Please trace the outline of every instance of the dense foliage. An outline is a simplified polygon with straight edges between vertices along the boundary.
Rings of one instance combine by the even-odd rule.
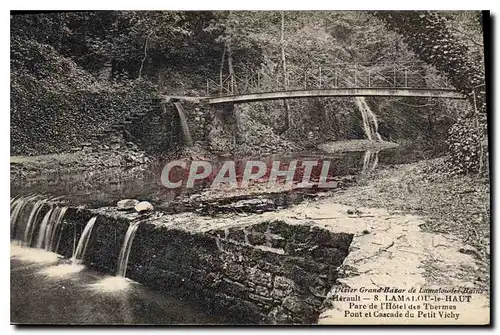
[[[394,141],[419,141],[434,149],[439,154],[451,152],[454,164],[460,166],[460,172],[477,170],[478,144],[483,136],[479,134],[474,109],[474,97],[479,112],[485,111],[483,57],[480,26],[477,13],[379,12],[374,15],[368,12],[290,12],[268,11],[263,12],[98,11],[11,15],[11,105],[12,153],[30,155],[66,151],[110,126],[113,121],[141,106],[159,92],[173,94],[204,95],[206,79],[264,71],[270,80],[282,78],[287,71],[298,71],[304,68],[328,68],[341,62],[375,64],[382,67],[401,62],[424,61],[419,70],[426,81],[445,75],[452,85],[470,97],[470,107],[438,99],[410,98],[374,98],[366,100],[379,118],[379,131],[384,139]],[[274,133],[300,146],[315,145],[321,141],[363,138],[361,115],[351,99],[324,98],[250,104],[242,110],[243,118],[253,122],[252,133],[241,137],[276,142],[275,137],[266,135],[271,128]],[[259,133],[259,123],[266,132]],[[247,150],[251,143],[241,143]],[[448,138],[449,149],[443,148]]]
[[[457,110],[458,120],[450,130],[450,136],[448,140],[450,155],[450,168],[457,172],[477,172],[485,160],[485,156],[480,153],[486,150],[483,146],[484,139],[486,135],[486,118],[478,116],[486,113],[486,93],[483,48],[482,42],[481,17],[480,13],[454,13],[424,12],[380,12],[376,14],[385,21],[386,25],[402,35],[405,40],[419,58],[434,65],[438,70],[449,78],[452,86],[466,94],[470,103],[470,107]]]
[[[146,82],[128,81],[119,81],[103,84],[81,68],[70,59],[60,56],[51,45],[44,45],[31,40],[20,40],[14,37],[11,42],[12,46],[11,61],[11,153],[17,155],[29,155],[68,151],[84,142],[92,141],[92,136],[110,126],[111,122],[131,109],[139,108],[144,101],[152,99],[154,91],[152,86]]]

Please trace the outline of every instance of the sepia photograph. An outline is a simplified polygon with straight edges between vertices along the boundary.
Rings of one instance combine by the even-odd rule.
[[[490,135],[491,130],[491,12],[480,10],[164,10],[10,11],[10,321],[11,325],[316,325],[490,325]]]

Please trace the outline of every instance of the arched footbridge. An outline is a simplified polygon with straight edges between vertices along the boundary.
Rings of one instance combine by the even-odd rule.
[[[164,95],[160,97],[165,101],[182,100],[212,104],[239,103],[273,100],[322,97],[409,97],[432,98],[465,99],[465,95],[451,87],[446,79],[432,72],[429,66],[420,62],[375,65],[343,63],[334,64],[326,68],[301,68],[273,73],[269,71],[260,70],[249,73],[231,74],[223,76],[219,76],[218,80],[210,78],[206,79],[205,97]]]

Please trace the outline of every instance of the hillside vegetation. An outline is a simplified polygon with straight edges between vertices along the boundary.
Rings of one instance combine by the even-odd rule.
[[[281,78],[286,71],[299,71],[305,68],[328,68],[338,63],[367,63],[382,67],[397,63],[421,61],[420,72],[428,81],[447,76],[452,86],[470,96],[469,101],[415,98],[374,98],[366,100],[378,117],[380,134],[384,140],[399,142],[409,141],[419,143],[433,155],[450,155],[455,172],[477,171],[484,141],[486,118],[478,115],[485,115],[484,78],[481,20],[480,13],[471,12],[453,13],[407,12],[399,14],[383,12],[268,12],[101,11],[11,15],[11,155],[34,155],[65,152],[103,131],[131,110],[140,109],[159,93],[205,96],[206,79],[247,74],[263,71],[271,78]],[[352,99],[319,98],[249,104],[242,109],[246,120],[252,120],[252,125],[239,143],[246,151],[259,150],[259,144],[277,142],[274,136],[268,136],[269,128],[277,136],[297,147],[313,147],[326,141],[364,138],[361,116]],[[259,123],[267,130],[259,134]]]

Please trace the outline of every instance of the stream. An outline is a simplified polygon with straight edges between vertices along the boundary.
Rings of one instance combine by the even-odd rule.
[[[55,242],[48,232],[45,240],[40,232],[40,237],[28,237],[47,250],[22,247],[16,242],[11,242],[11,322],[18,324],[185,324],[235,324],[237,320],[208,313],[195,303],[181,300],[164,292],[151,289],[125,278],[126,262],[117,276],[104,275],[86,267],[78,261],[85,252],[88,236],[84,234],[72,260],[65,260],[50,250]],[[303,193],[290,191],[271,193],[268,197],[273,200],[269,206],[243,201],[254,200],[255,195],[243,194],[225,199],[214,200],[207,205],[205,201],[191,202],[184,200],[199,197],[207,190],[202,186],[189,192],[166,189],[160,182],[161,163],[138,173],[121,173],[115,170],[105,171],[90,171],[83,173],[47,173],[20,180],[11,180],[11,197],[32,194],[42,194],[52,197],[60,197],[68,205],[85,205],[89,207],[115,206],[117,201],[126,198],[134,198],[150,201],[155,207],[167,212],[197,211],[202,214],[209,214],[235,211],[227,205],[244,202],[239,211],[257,213],[277,210],[300,202],[307,196]],[[411,162],[419,159],[413,152],[401,147],[377,151],[372,150],[329,153],[320,151],[295,153],[287,155],[276,155],[258,158],[267,162],[275,160],[286,162],[293,160],[331,160],[330,175],[341,177],[355,176],[372,171],[380,167]],[[58,211],[49,211],[42,224],[44,230],[50,231],[50,224],[46,228],[47,220],[57,221]],[[89,236],[96,219],[87,224]],[[247,160],[256,159],[250,156]]]
[[[191,207],[182,208],[186,205],[182,200],[206,191],[208,185],[200,185],[193,189],[180,188],[176,189],[169,189],[162,185],[160,177],[165,162],[159,162],[141,170],[101,169],[76,173],[56,171],[39,173],[17,180],[11,180],[11,195],[44,194],[54,197],[60,197],[72,205],[84,205],[90,208],[96,208],[106,206],[115,206],[116,202],[123,199],[129,198],[150,201],[155,207],[175,212],[190,211]],[[351,151],[331,153],[320,151],[299,152],[285,155],[274,155],[263,157],[247,157],[236,162],[242,162],[249,160],[262,160],[269,164],[277,159],[284,163],[294,160],[325,160],[331,161],[329,175],[337,177],[354,176],[371,171],[377,168],[390,165],[409,163],[419,160],[415,152],[404,147],[396,147],[382,150]],[[228,159],[221,157],[221,161]]]
[[[166,293],[150,289],[128,279],[120,277],[107,276],[81,266],[75,266],[60,259],[54,253],[36,249],[20,247],[12,243],[11,251],[11,322],[17,324],[174,324],[215,324],[234,323],[238,320],[232,320],[206,312],[195,304],[186,302],[170,296]]]

